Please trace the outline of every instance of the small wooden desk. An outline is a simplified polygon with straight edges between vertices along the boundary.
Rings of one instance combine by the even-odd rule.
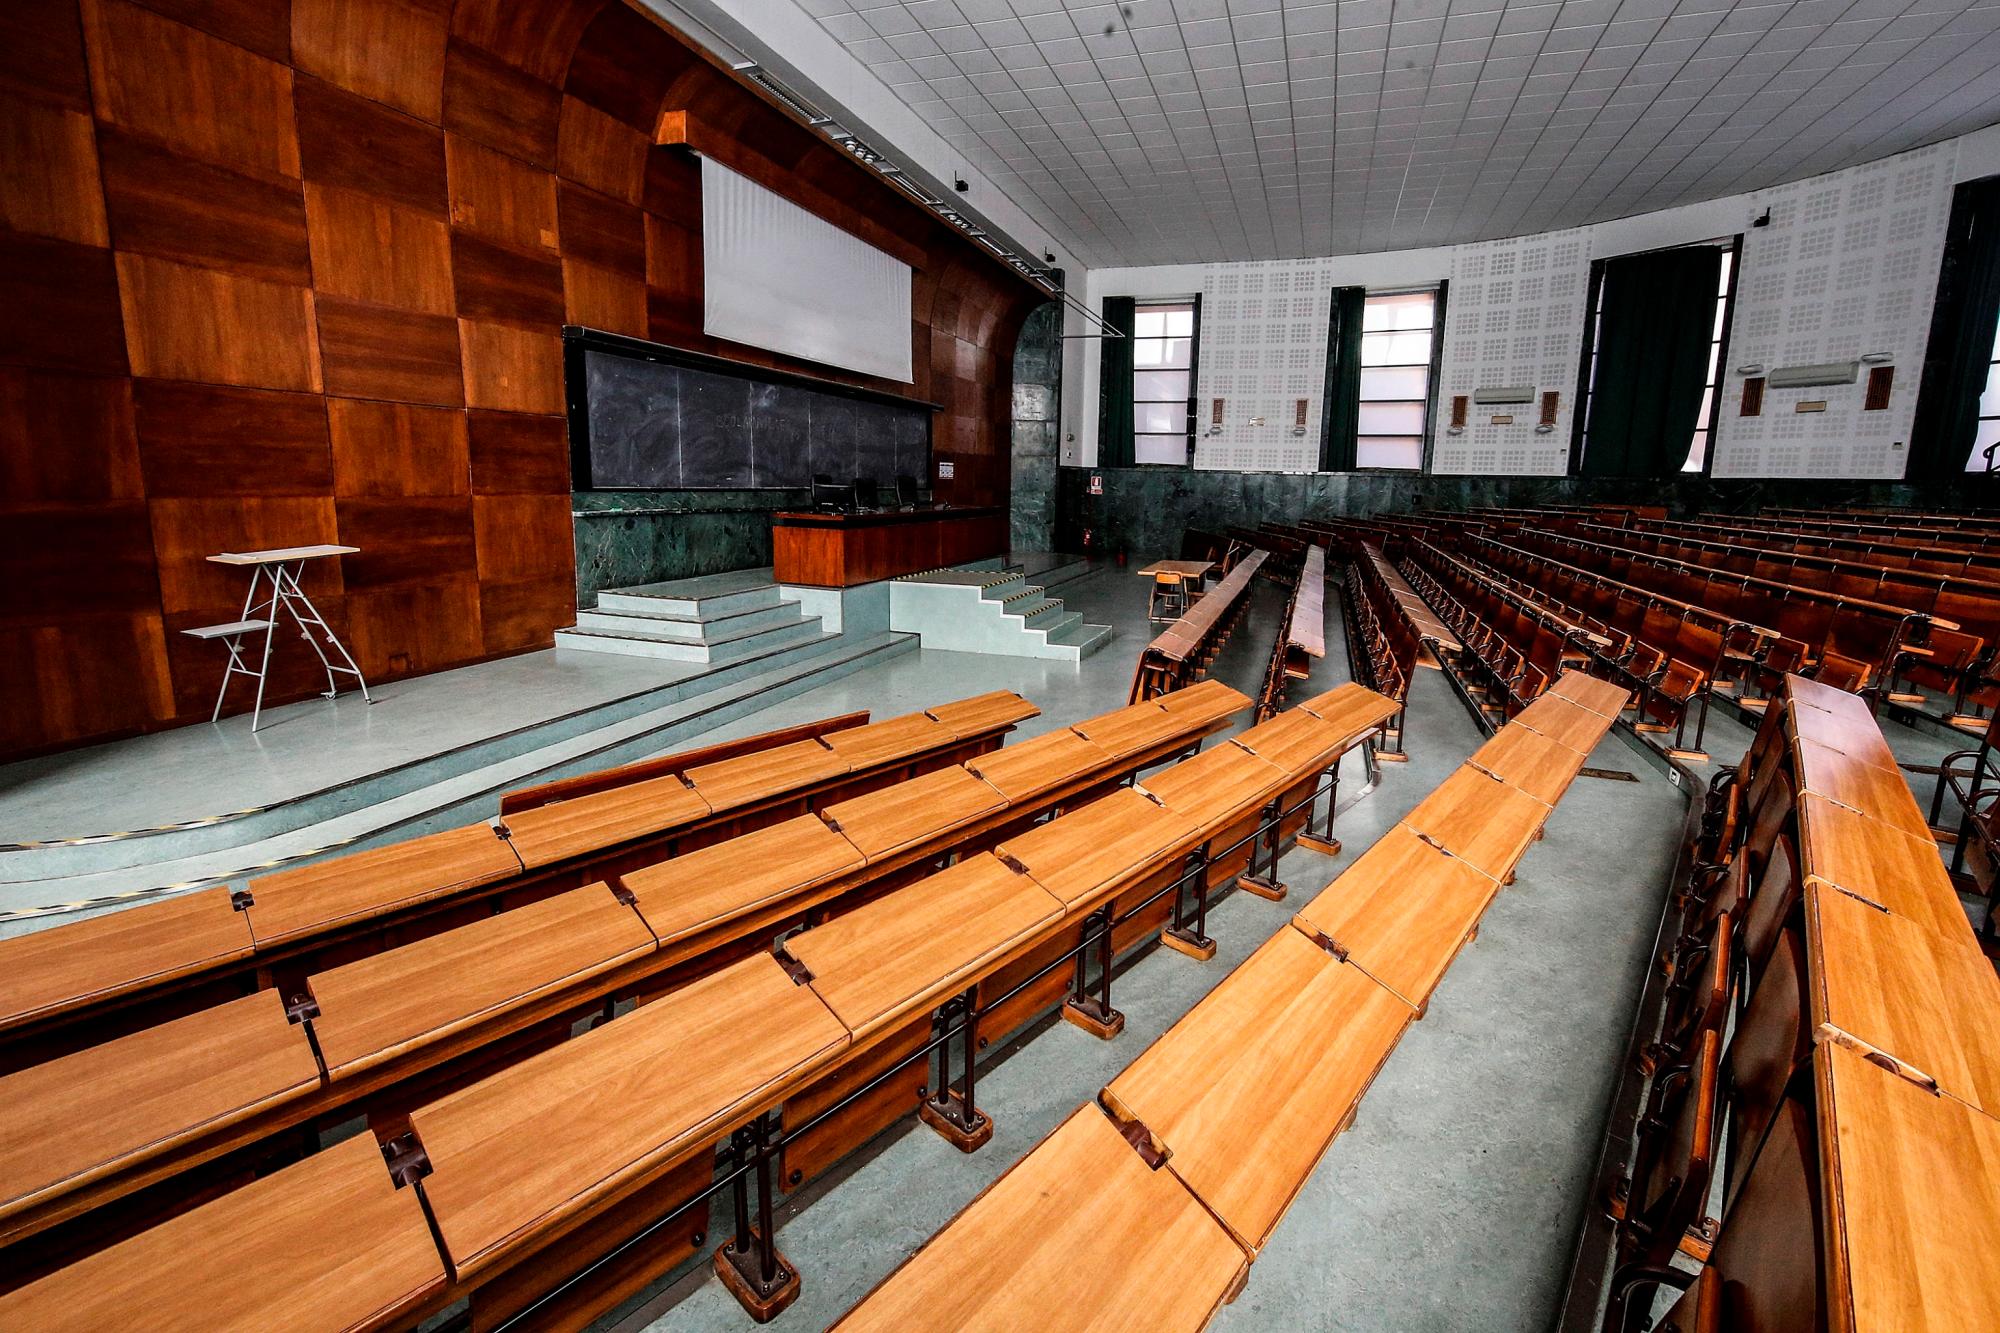
[[[428,835],[249,880],[248,888],[254,901],[246,915],[259,949],[268,949],[345,925],[401,911],[464,890],[510,878],[524,868],[514,850],[489,824],[479,823]]]
[[[1581,769],[1586,756],[1527,727],[1504,726],[1469,757],[1468,762],[1553,809]]]
[[[1460,767],[1402,819],[1403,826],[1421,834],[1492,879],[1506,883],[1549,813],[1548,807],[1525,792],[1469,767]]]
[[[1838,890],[1809,885],[1806,893],[1811,1019],[1823,1038],[1848,1039],[1892,1059],[1912,1077],[1992,1115],[2000,1115],[2000,1049],[1993,1040],[2000,1027],[2000,982],[1968,933],[1949,941],[1909,919],[1890,915]]]
[[[1142,577],[1154,577],[1163,573],[1174,574],[1188,580],[1198,582],[1204,578],[1217,562],[1171,559],[1157,561],[1133,572]]]
[[[1226,741],[1151,774],[1142,785],[1167,807],[1194,822],[1203,838],[1210,837],[1254,812],[1286,785],[1288,773],[1238,745]]]
[[[0,1077],[0,1121],[8,1130],[0,1139],[0,1241],[41,1229],[85,1207],[70,1195],[114,1175],[128,1177],[127,1191],[150,1179],[141,1164],[320,1086],[320,1074],[304,1029],[288,1022],[279,994],[266,990]]]
[[[823,885],[860,869],[865,861],[854,845],[815,816],[804,815],[635,870],[621,877],[639,911],[665,951],[690,943],[716,928],[759,913],[800,911]]]
[[[0,1032],[250,955],[254,940],[244,915],[233,909],[229,890],[219,886],[0,941]]]
[[[320,1011],[312,1024],[330,1079],[348,1078],[423,1045],[436,1043],[501,1013],[526,1006],[653,951],[657,945],[644,920],[600,883],[580,888],[314,975],[310,985]]]
[[[1112,755],[1071,729],[1060,729],[1021,741],[965,762],[964,768],[996,789],[1010,803],[1020,803],[1056,789],[1088,773],[1109,768],[1115,762]]]
[[[1790,714],[1793,734],[1841,752],[1854,760],[1894,771],[1900,771],[1898,762],[1882,734],[1879,723],[1862,709],[1829,712],[1794,699]]]
[[[1898,770],[1885,769],[1809,739],[1801,738],[1794,740],[1793,752],[1800,791],[1815,793],[1921,839],[1930,837],[1928,825],[1906,781]]]
[[[1008,869],[990,854],[980,854],[786,940],[786,950],[812,973],[811,987],[851,1032],[857,1046],[935,1008],[1064,914],[1061,903],[1027,876]]]
[[[1812,679],[1789,673],[1786,678],[1786,690],[1792,702],[1840,716],[1873,720],[1865,702],[1850,692],[1839,690]]]
[[[1068,915],[1096,907],[1101,899],[1138,880],[1169,857],[1196,842],[1198,831],[1192,822],[1130,789],[1120,789],[1010,838],[996,849],[996,855],[1019,863],[1034,880],[1062,903]]]
[[[1803,873],[1808,880],[1837,887],[1896,916],[1907,918],[1954,942],[1970,940],[1970,927],[1934,840],[1917,837],[1808,791],[1800,796],[1797,805]]]
[[[395,1188],[372,1133],[364,1132],[83,1259],[0,1298],[0,1327],[49,1330],[98,1330],[140,1323],[161,1333],[208,1333],[222,1329],[372,1328],[414,1311],[419,1301],[443,1286],[446,1274],[415,1190]]]
[[[456,1277],[464,1280],[547,1238],[550,1229],[580,1221],[765,1110],[840,1056],[849,1035],[809,987],[797,986],[769,954],[758,953],[417,1111],[410,1117],[434,1170],[421,1182]]]
[[[1358,969],[1341,963],[1296,929],[1285,927],[1264,944],[1103,1090],[1103,1103],[1117,1119],[1138,1122],[1168,1154],[1166,1168],[1187,1185],[1253,1256],[1263,1245],[1411,1022],[1411,1008]]]
[[[886,764],[940,748],[959,738],[950,726],[919,712],[827,734],[824,739],[827,746],[848,763],[851,771]]]
[[[685,775],[713,812],[720,814],[793,793],[850,772],[852,764],[818,739],[807,739],[688,769]]]
[[[1006,805],[999,792],[961,767],[954,766],[923,774],[867,794],[826,806],[818,813],[834,830],[849,840],[870,863],[886,859],[921,842],[967,825]]]
[[[1399,824],[1391,829],[1299,912],[1294,924],[1331,940],[1353,963],[1420,1013],[1501,886],[1463,860],[1448,856]]]
[[[841,1333],[902,1333],[918,1328],[999,1330],[1064,1329],[1082,1333],[1198,1333],[1247,1275],[1246,1255],[1168,1170],[1150,1170],[1097,1107],[1086,1104],[989,1188],[834,1326]]]
[[[931,707],[924,712],[964,737],[1010,728],[1017,723],[1040,715],[1040,708],[1013,691],[999,690]]]
[[[2000,1250],[2000,1122],[1950,1098],[1939,1098],[1838,1045],[1822,1043],[1813,1054],[1819,1107],[1820,1163],[1826,1225],[1828,1315],[1832,1330],[1892,1329],[1923,1333],[1991,1327],[2000,1299],[2000,1268],[1991,1260]]]
[[[1561,697],[1545,694],[1515,716],[1512,722],[1529,728],[1587,756],[1610,728],[1612,720]]]
[[[677,775],[671,774],[567,800],[553,802],[509,815],[505,822],[512,846],[526,868],[533,869],[612,848],[633,840],[702,821],[712,813],[709,803]]]

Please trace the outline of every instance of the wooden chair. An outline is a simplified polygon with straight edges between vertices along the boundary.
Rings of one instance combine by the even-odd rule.
[[[1171,622],[1186,614],[1188,606],[1184,576],[1163,570],[1154,576],[1149,605],[1149,620],[1155,624]]]
[[[1613,1278],[1613,1293],[1606,1326],[1610,1331],[1626,1329],[1637,1291],[1654,1287],[1691,1231],[1702,1229],[1718,1134],[1717,1114],[1720,1083],[1720,1037],[1712,1030],[1703,1034],[1688,1063],[1661,1077],[1665,1091],[1661,1113],[1642,1120],[1634,1168],[1625,1197],[1619,1237],[1623,1261]]]
[[[1806,1012],[1807,980],[1806,950],[1801,932],[1793,926],[1781,931],[1763,975],[1735,1029],[1725,1056],[1724,1082],[1729,1121],[1725,1143],[1725,1211],[1741,1189],[1751,1165],[1797,1071],[1811,1058],[1812,1032]]]
[[[1660,1037],[1647,1047],[1640,1062],[1645,1073],[1678,1061],[1704,1033],[1721,1030],[1729,1013],[1736,970],[1734,955],[1734,913],[1725,909],[1710,920],[1705,940],[1676,960],[1676,977],[1666,994]]]

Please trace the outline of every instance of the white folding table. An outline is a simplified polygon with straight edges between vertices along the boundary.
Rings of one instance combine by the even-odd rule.
[[[289,614],[327,673],[329,687],[322,696],[330,699],[338,693],[336,673],[354,675],[366,702],[373,704],[365,679],[355,662],[301,588],[300,575],[307,560],[357,553],[358,547],[322,544],[208,556],[209,562],[252,568],[252,579],[239,621],[182,631],[201,640],[222,639],[231,655],[210,721],[217,721],[232,678],[239,674],[256,678],[257,688],[251,731],[260,727],[261,706],[280,610]],[[243,637],[261,629],[265,635],[260,661],[254,668],[244,663],[242,648]],[[329,647],[339,657],[339,666],[327,653]],[[324,644],[315,637],[315,629],[323,636]]]

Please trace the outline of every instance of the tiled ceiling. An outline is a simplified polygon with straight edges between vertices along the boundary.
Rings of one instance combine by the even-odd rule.
[[[1130,0],[1124,4],[1067,4],[1059,0],[799,0],[820,23],[1021,205],[1070,233],[1090,264],[1145,264],[1322,255],[1463,242],[1572,226],[1706,199],[1842,168],[2000,120],[2000,0],[1567,0],[1557,3],[1492,0]]]

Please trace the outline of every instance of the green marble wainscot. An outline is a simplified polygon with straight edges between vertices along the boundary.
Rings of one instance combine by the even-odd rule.
[[[808,492],[792,490],[600,490],[572,494],[579,607],[594,607],[598,592],[609,589],[771,564],[770,513],[809,505]]]
[[[1011,422],[1010,544],[1015,551],[1053,551],[1057,484],[1062,358],[1062,306],[1049,301],[1027,317],[1015,348]]]
[[[1439,476],[1377,472],[1303,473],[1215,471],[1174,468],[1060,468],[1057,482],[1056,549],[1082,551],[1086,530],[1094,553],[1155,555],[1177,551],[1186,526],[1212,530],[1301,517],[1349,517],[1427,509],[1457,510],[1478,507],[1634,503],[1665,506],[1673,517],[1690,517],[1703,512],[1751,513],[1770,506],[1815,507],[1880,506],[1962,508],[1976,502],[1973,488],[1959,481],[1924,483],[1783,479],[1716,479],[1693,475],[1661,480],[1599,478]],[[1091,496],[1088,483],[1094,474],[1102,478],[1103,494]],[[1991,487],[1976,492],[1994,499]]]

